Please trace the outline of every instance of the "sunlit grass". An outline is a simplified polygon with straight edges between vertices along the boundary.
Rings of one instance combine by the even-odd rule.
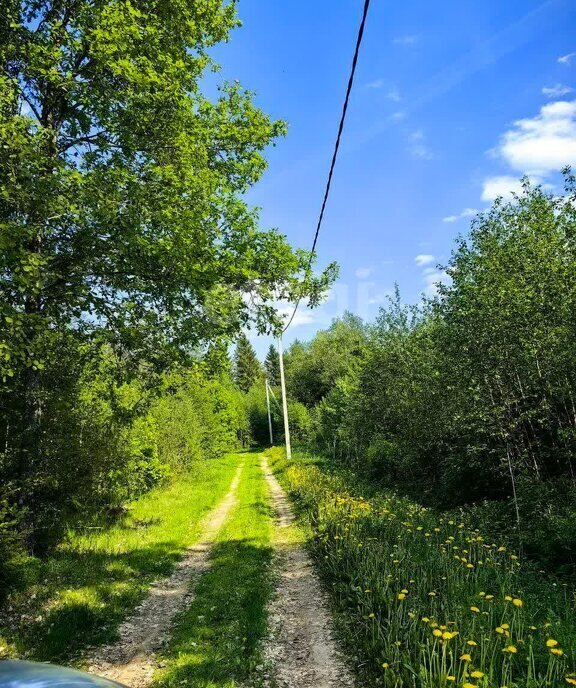
[[[306,514],[314,534],[312,546],[324,576],[332,587],[337,606],[339,627],[357,658],[361,675],[369,682],[398,687],[439,688],[446,686],[479,687],[536,688],[575,684],[576,619],[573,593],[534,571],[529,564],[497,542],[485,539],[479,531],[468,528],[466,523],[439,516],[407,500],[393,495],[363,499],[346,479],[329,474],[312,465],[295,464],[285,470],[284,479],[301,510]]]
[[[4,655],[54,661],[70,661],[86,646],[106,642],[114,638],[117,626],[129,611],[139,602],[154,579],[169,574],[185,548],[195,542],[199,534],[202,517],[222,498],[229,486],[239,459],[236,454],[221,460],[208,461],[195,464],[190,474],[179,478],[169,485],[155,489],[131,505],[127,516],[116,524],[77,532],[71,531],[57,549],[45,559],[29,559],[22,567],[21,575],[26,584],[13,594],[8,606],[9,616],[0,628],[0,656]]]
[[[266,485],[259,463],[259,455],[247,455],[238,493],[238,501],[220,535],[210,558],[211,567],[197,585],[192,605],[179,619],[172,639],[162,658],[167,664],[158,674],[156,684],[163,687],[188,685],[200,688],[231,687],[245,682],[262,662],[262,641],[266,633],[266,607],[272,590],[271,557],[272,521]]]

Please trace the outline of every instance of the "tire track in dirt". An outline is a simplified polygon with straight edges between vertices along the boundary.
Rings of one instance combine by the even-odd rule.
[[[278,581],[275,599],[269,610],[271,630],[271,635],[266,651],[267,661],[271,666],[271,679],[265,684],[282,688],[352,688],[353,682],[351,675],[338,651],[332,635],[331,620],[324,595],[308,554],[302,546],[291,541],[288,528],[294,523],[294,515],[284,491],[269,468],[265,455],[262,459],[262,467],[270,490],[272,502],[277,515],[275,545],[277,552],[277,565]]]
[[[119,626],[119,639],[113,643],[96,649],[88,658],[90,672],[124,684],[132,688],[143,688],[151,683],[156,664],[155,653],[168,639],[171,626],[176,616],[190,605],[194,595],[193,589],[199,578],[209,569],[209,552],[237,499],[237,491],[244,462],[237,469],[227,494],[215,508],[205,517],[199,542],[188,550],[171,575],[152,584],[148,595],[129,618]]]

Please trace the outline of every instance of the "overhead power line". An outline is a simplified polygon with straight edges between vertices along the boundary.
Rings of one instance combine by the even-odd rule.
[[[339,149],[342,134],[347,112],[349,100],[354,80],[359,53],[362,42],[367,16],[370,4],[370,0],[365,0],[362,17],[359,29],[349,78],[335,145],[332,158],[325,190],[322,204],[316,228],[306,272],[310,271],[325,211],[329,195],[334,171]],[[284,333],[290,326],[295,316],[302,297],[300,294],[297,299],[294,309],[289,320],[281,332]]]

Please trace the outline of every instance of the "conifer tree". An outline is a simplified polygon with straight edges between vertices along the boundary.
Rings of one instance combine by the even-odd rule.
[[[238,387],[244,392],[248,392],[253,385],[262,375],[262,370],[253,347],[246,335],[242,333],[238,336],[234,359],[234,379]]]
[[[277,386],[280,384],[280,369],[279,356],[276,348],[274,345],[270,345],[269,349],[265,358],[264,367],[269,380],[270,385]]]

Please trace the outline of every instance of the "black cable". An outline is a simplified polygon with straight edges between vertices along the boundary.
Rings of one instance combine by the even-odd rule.
[[[331,186],[332,179],[341,139],[342,134],[347,112],[349,100],[354,80],[357,63],[368,11],[370,4],[370,0],[365,0],[362,18],[358,33],[355,50],[344,103],[328,177],[323,200],[306,272],[309,273],[315,252],[319,234]],[[302,297],[301,294],[297,300],[291,316],[288,322],[283,329],[282,333],[286,332],[293,320],[295,316]]]

